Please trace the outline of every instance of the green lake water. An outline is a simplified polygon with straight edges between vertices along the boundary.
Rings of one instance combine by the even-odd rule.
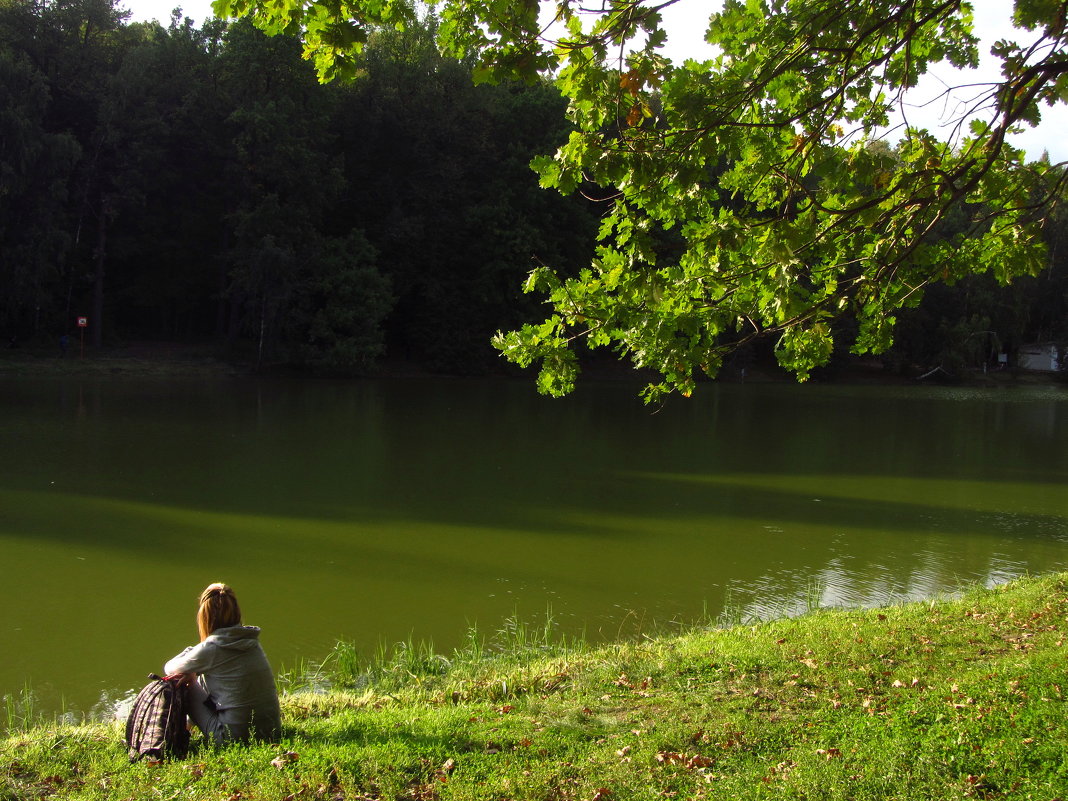
[[[510,615],[537,620],[549,610],[564,629],[596,638],[631,636],[666,622],[708,616],[759,617],[801,611],[809,605],[871,605],[938,595],[971,583],[1068,568],[1068,391],[1059,387],[984,390],[936,388],[761,385],[702,385],[694,398],[646,408],[631,384],[588,384],[563,401],[540,398],[530,382],[419,380],[349,382],[60,380],[0,380],[0,696],[32,688],[42,711],[105,709],[195,638],[195,599],[204,585],[219,579],[235,586],[248,623],[263,626],[263,643],[276,668],[322,657],[342,637],[370,653],[379,642],[431,638],[442,651],[457,645],[471,623],[489,633]]]

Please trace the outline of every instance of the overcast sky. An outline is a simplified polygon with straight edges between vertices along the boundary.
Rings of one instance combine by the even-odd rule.
[[[914,91],[913,106],[908,112],[910,122],[927,127],[942,139],[950,135],[949,127],[957,116],[957,103],[943,101],[929,102],[948,86],[998,80],[999,72],[996,63],[988,54],[992,44],[1002,37],[1024,42],[1027,32],[1015,32],[1010,23],[1011,0],[973,0],[976,33],[981,37],[980,53],[990,66],[968,74],[963,80],[951,66],[937,65],[931,69],[922,85]],[[711,7],[708,0],[683,0],[665,10],[665,26],[669,34],[668,54],[677,61],[691,57],[701,59],[712,57],[712,49],[703,39]],[[1046,149],[1055,162],[1068,160],[1068,105],[1062,104],[1052,109],[1043,106],[1043,122],[1037,129],[1026,127],[1023,132],[1010,138],[1013,144],[1026,150],[1029,159],[1038,159]],[[178,0],[125,0],[124,6],[131,10],[133,21],[156,19],[166,25]],[[198,25],[211,15],[211,0],[186,0],[180,3],[185,16],[191,17]],[[958,101],[965,101],[969,94],[958,92]],[[893,142],[896,138],[892,133],[888,138]]]

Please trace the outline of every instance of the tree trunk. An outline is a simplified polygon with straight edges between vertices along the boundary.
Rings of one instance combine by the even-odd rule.
[[[266,293],[263,293],[261,297],[259,336],[257,355],[256,372],[259,373],[262,367],[264,344],[266,325]]]
[[[89,323],[91,335],[90,341],[94,349],[100,349],[103,341],[102,333],[103,329],[104,287],[106,248],[106,233],[107,223],[106,202],[102,201],[98,217],[97,244],[95,254],[95,271],[92,301],[92,308]]]
[[[229,292],[229,266],[228,259],[220,257],[218,261],[218,290],[216,306],[216,328],[215,332],[216,338],[220,340],[225,339],[232,342],[231,332],[229,326],[229,321],[232,317],[232,302]],[[230,246],[229,230],[225,230],[223,234],[221,253],[226,255]]]

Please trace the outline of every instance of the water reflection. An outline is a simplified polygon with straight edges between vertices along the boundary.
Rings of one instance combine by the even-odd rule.
[[[11,579],[0,586],[5,664],[0,665],[0,695],[30,682],[83,709],[139,681],[192,637],[192,601],[205,583],[222,578],[238,588],[250,622],[264,626],[266,648],[276,663],[320,656],[341,636],[371,650],[381,639],[432,638],[443,649],[457,643],[470,622],[490,629],[511,614],[539,615],[548,607],[572,630],[606,638],[648,629],[652,622],[726,613],[759,618],[814,606],[857,606],[929,597],[975,583],[1068,567],[1068,409],[1062,391],[941,392],[921,389],[764,386],[706,387],[692,402],[673,400],[655,413],[635,400],[632,386],[590,385],[563,402],[538,398],[527,383],[426,381],[289,384],[246,382],[16,382],[0,384],[0,559]]]

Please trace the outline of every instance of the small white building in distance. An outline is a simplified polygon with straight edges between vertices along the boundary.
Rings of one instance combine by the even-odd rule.
[[[1017,364],[1020,369],[1051,372],[1062,369],[1063,359],[1065,355],[1055,342],[1044,342],[1020,347],[1018,354]]]

